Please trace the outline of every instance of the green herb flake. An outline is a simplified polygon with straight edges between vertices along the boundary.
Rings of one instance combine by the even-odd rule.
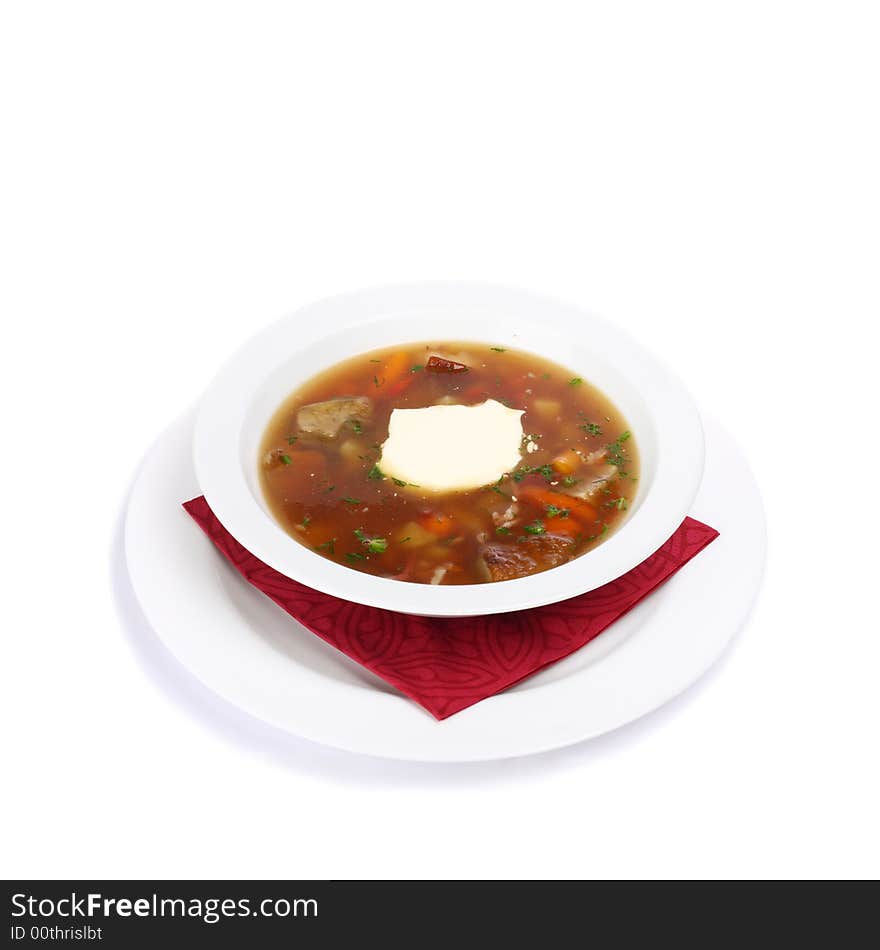
[[[578,483],[579,479],[578,479],[571,475],[568,475],[563,478],[563,485],[567,487],[571,487]]]
[[[583,379],[579,377],[574,377],[568,381],[568,385],[573,386],[578,386],[583,383]]]
[[[494,346],[493,345],[490,349],[490,350],[501,353],[502,352],[506,352],[506,348]]]
[[[323,551],[327,551],[330,555],[335,555],[335,543],[337,540],[337,538],[331,538],[331,539],[323,543],[316,546],[316,550]]]
[[[379,467],[375,463],[368,473],[366,477],[370,480],[382,480],[386,477]]]
[[[299,437],[296,435],[289,435],[287,439],[288,445],[292,445],[293,444],[297,441]]]
[[[401,539],[400,539],[398,543],[405,543],[411,540],[411,536],[408,536]]]
[[[361,560],[365,560],[365,555],[358,552],[348,552],[344,555],[348,561],[353,562]]]
[[[546,506],[546,514],[548,518],[567,518],[570,513],[570,509],[564,508],[560,508],[551,504]]]
[[[539,474],[549,481],[556,479],[556,473],[551,464],[548,463],[537,467],[532,467],[528,465],[524,465],[513,472],[511,476],[516,482],[520,482],[527,474]]]
[[[502,526],[496,529],[496,533],[500,535],[510,535],[510,528]]]
[[[361,500],[354,498],[350,496],[346,496],[343,498],[343,502],[353,505],[358,505],[363,504]]]
[[[625,431],[613,442],[606,445],[608,463],[620,468],[624,466],[627,460],[626,455],[626,450],[623,444],[631,437],[630,431]]]
[[[388,543],[385,538],[371,538],[366,535],[362,529],[355,529],[353,533],[360,542],[372,553],[383,553],[387,550]]]
[[[410,483],[395,477],[392,477],[392,480],[395,485],[399,487],[421,487],[414,483]]]
[[[312,519],[307,513],[303,519],[301,523],[302,528],[304,529],[308,528],[309,524],[311,523]]]
[[[593,436],[598,436],[602,433],[601,426],[595,423],[588,423],[578,426],[590,435]]]
[[[416,373],[424,370],[424,365],[420,364],[416,364],[411,367],[410,372],[412,373]]]
[[[362,425],[360,421],[355,419],[349,420],[349,422],[352,429],[356,434],[360,434],[363,429]]]
[[[286,465],[292,464],[292,460],[289,454],[283,454],[281,457],[281,461]]]
[[[537,520],[531,524],[524,526],[523,530],[529,534],[534,535],[541,535],[545,533],[546,529],[542,521]]]
[[[584,540],[588,543],[595,541],[603,537],[607,533],[608,527],[607,523],[603,521],[601,524],[601,528],[599,532],[588,537]]]

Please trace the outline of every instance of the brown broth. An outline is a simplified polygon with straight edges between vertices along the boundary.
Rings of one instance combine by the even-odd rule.
[[[292,538],[326,558],[370,574],[418,583],[468,584],[526,576],[564,563],[598,546],[621,523],[636,494],[639,465],[636,444],[621,413],[601,392],[563,367],[529,353],[477,343],[408,344],[369,352],[339,363],[312,378],[287,398],[268,424],[260,449],[261,484],[272,514]],[[524,438],[521,465],[496,484],[475,490],[439,494],[401,486],[381,472],[380,447],[387,437],[389,419],[393,408],[420,408],[448,401],[472,406],[490,398],[525,411],[521,423],[537,449],[529,451]],[[296,423],[301,407],[340,397],[368,397],[373,405],[369,417],[346,421],[333,438],[305,432]],[[430,372],[425,367],[432,354],[467,365],[468,372]]]

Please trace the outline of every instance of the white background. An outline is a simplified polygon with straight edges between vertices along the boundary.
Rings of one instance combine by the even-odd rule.
[[[0,318],[2,322],[2,517],[4,758],[2,873],[7,876],[247,877],[252,876],[873,876],[878,874],[878,570],[877,465],[880,188],[878,11],[875,3],[316,3],[3,3],[0,19]],[[714,671],[677,701],[639,723],[572,750],[495,765],[416,768],[337,753],[270,731],[211,698],[130,617],[119,550],[120,516],[137,463],[158,433],[197,397],[222,360],[254,331],[295,306],[331,293],[391,282],[462,278],[507,283],[569,299],[624,324],[679,372],[702,406],[717,414],[743,443],[763,486],[771,537],[767,581],[751,620]]]

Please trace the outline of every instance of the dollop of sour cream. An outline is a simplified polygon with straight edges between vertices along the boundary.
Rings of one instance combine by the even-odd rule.
[[[523,437],[521,418],[525,410],[511,409],[492,399],[476,406],[438,405],[417,409],[394,409],[390,417],[388,438],[382,446],[380,468],[385,475],[403,481],[408,485],[435,492],[451,492],[477,488],[495,482],[505,473],[514,470],[521,460],[520,450]]]

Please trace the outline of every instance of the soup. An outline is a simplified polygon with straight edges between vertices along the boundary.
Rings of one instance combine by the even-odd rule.
[[[365,573],[416,583],[458,585],[515,579],[555,567],[585,554],[604,541],[624,519],[636,493],[639,470],[636,442],[619,410],[588,381],[550,361],[525,352],[488,344],[410,344],[369,352],[337,364],[306,382],[281,405],[268,425],[260,447],[260,481],[270,512],[292,538],[322,556]]]

